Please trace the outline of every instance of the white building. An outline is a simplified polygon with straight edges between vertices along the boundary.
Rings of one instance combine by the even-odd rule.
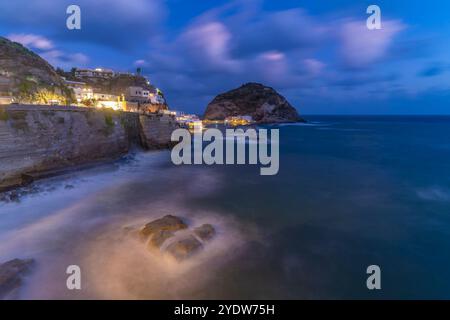
[[[116,110],[123,110],[124,108],[124,104],[121,100],[119,96],[110,94],[100,93],[94,93],[95,105],[98,108],[110,108]]]
[[[13,98],[10,96],[1,96],[0,94],[0,105],[11,104],[13,102]]]
[[[149,94],[149,91],[137,86],[132,86],[127,88],[127,96],[131,98],[147,98]]]
[[[77,99],[78,103],[79,103],[84,100],[87,100],[95,98],[94,97],[93,91],[91,87],[87,86],[86,83],[82,82],[73,81],[65,80],[64,78],[66,86],[68,87],[74,91],[76,99]]]
[[[163,104],[165,103],[165,99],[160,95],[157,93],[150,93],[149,96],[150,102],[153,104]]]
[[[112,101],[118,101],[119,97],[120,96],[110,94],[102,93],[95,93],[94,92],[93,97],[95,100]]]
[[[115,74],[113,70],[109,69],[100,68],[97,68],[93,69],[76,69],[75,72],[75,76],[79,78],[89,77],[94,78],[105,78],[105,79],[114,77]]]

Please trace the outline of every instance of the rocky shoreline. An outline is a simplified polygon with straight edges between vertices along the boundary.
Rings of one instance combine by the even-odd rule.
[[[173,130],[178,126],[173,116],[161,114],[146,114],[61,106],[15,105],[0,106],[0,193],[27,185],[36,180],[65,173],[69,170],[77,170],[98,164],[116,160],[127,154],[132,147],[136,146],[145,150],[170,148],[171,144],[170,136]]]

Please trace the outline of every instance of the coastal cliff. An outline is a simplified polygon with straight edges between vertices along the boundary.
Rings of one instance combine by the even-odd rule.
[[[109,110],[98,110],[86,108],[50,106],[10,105],[0,107],[0,191],[27,183],[36,176],[41,176],[47,172],[59,170],[104,160],[114,160],[127,153],[133,144],[149,149],[164,148],[170,146],[170,133],[177,127],[175,121],[168,116],[162,115],[142,115],[135,113],[120,112]]]
[[[258,123],[300,122],[304,122],[295,108],[291,106],[287,100],[272,88],[256,83],[248,83],[238,88],[219,95],[210,102],[204,114],[204,119],[209,120],[224,120],[228,117],[241,116],[251,116],[253,120]]]

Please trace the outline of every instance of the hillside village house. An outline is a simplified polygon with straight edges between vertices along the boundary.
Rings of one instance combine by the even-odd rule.
[[[77,102],[79,103],[84,100],[94,99],[94,94],[92,88],[86,85],[86,83],[82,82],[75,81],[71,81],[64,79],[65,83],[68,87],[74,91]]]
[[[165,99],[159,94],[158,89],[152,90],[147,90],[141,87],[133,86],[127,89],[126,97],[127,101],[143,103],[159,104],[163,104],[165,103]]]
[[[104,93],[94,93],[95,107],[100,108],[111,108],[115,110],[122,110],[124,109],[123,104],[124,106],[124,102],[121,97],[116,95]]]
[[[119,96],[110,94],[102,93],[95,93],[94,92],[93,97],[96,100],[113,101],[117,101],[119,98]]]
[[[150,93],[149,96],[150,102],[153,104],[164,104],[165,102],[165,100],[160,94],[156,93]]]
[[[14,101],[13,100],[11,96],[4,93],[0,92],[0,105],[3,105],[10,104]]]
[[[142,103],[146,102],[149,98],[149,91],[140,87],[136,86],[132,86],[127,88],[126,96],[126,100],[128,101],[135,102],[142,102]]]
[[[109,69],[97,68],[93,69],[76,69],[75,72],[75,76],[79,78],[88,77],[101,78],[105,78],[105,79],[114,77],[115,74],[113,70]]]

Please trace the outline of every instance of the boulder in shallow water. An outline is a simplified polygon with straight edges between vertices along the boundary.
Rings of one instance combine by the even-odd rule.
[[[162,218],[153,221],[147,224],[140,230],[140,234],[144,240],[161,231],[170,231],[174,232],[179,230],[186,229],[188,226],[183,222],[181,218],[171,215],[167,215]]]
[[[164,230],[160,230],[156,232],[155,232],[151,237],[148,244],[148,248],[151,249],[157,248],[159,249],[166,240],[174,236],[174,232],[172,231]]]
[[[215,231],[214,227],[210,224],[204,224],[194,229],[194,232],[197,237],[203,241],[207,241],[211,240],[214,236],[215,235]]]
[[[179,261],[185,260],[185,259],[190,257],[194,254],[198,252],[203,247],[200,241],[196,239],[192,234],[182,239],[177,240],[172,243],[166,248],[166,252]]]
[[[20,288],[23,282],[23,278],[31,269],[34,263],[34,259],[14,259],[1,264],[0,265],[0,299],[8,298],[8,296],[12,295],[16,290]]]
[[[210,224],[204,224],[198,227],[191,229],[184,223],[182,218],[171,215],[167,215],[159,219],[152,221],[141,228],[125,227],[123,232],[127,235],[133,235],[137,234],[140,240],[146,242],[148,251],[159,252],[173,257],[179,261],[185,260],[193,255],[203,248],[203,244],[212,239],[216,233],[214,227]]]

